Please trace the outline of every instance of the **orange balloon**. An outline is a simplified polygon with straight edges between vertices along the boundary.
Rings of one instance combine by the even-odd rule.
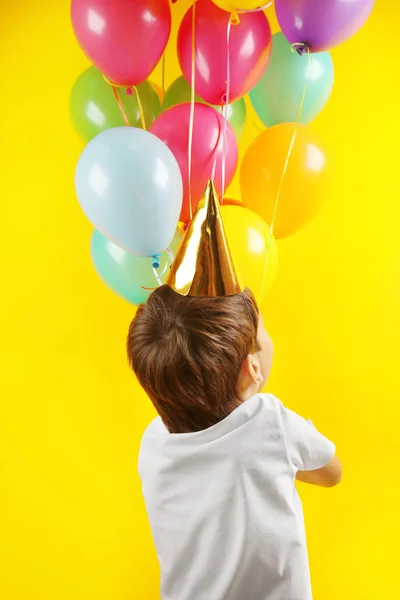
[[[240,174],[240,184],[244,205],[261,216],[267,223],[271,224],[278,192],[281,187],[274,226],[274,234],[276,238],[283,238],[292,235],[309,222],[318,212],[325,202],[329,185],[328,175],[329,165],[323,149],[315,134],[305,125],[290,123],[274,125],[259,135],[248,149],[243,159]],[[282,185],[280,184],[288,154],[296,127],[297,131]]]

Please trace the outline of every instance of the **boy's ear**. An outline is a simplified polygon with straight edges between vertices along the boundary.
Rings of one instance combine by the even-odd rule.
[[[249,354],[245,359],[242,364],[241,371],[242,375],[248,378],[253,383],[260,383],[262,380],[262,376],[260,370],[260,368],[253,354]]]
[[[254,383],[261,384],[264,382],[263,374],[262,374],[261,370],[261,366],[258,359],[253,355],[250,355],[251,361],[251,367],[254,380]]]
[[[249,354],[243,361],[241,366],[239,375],[238,384],[241,389],[246,389],[252,383],[251,370],[251,360]]]

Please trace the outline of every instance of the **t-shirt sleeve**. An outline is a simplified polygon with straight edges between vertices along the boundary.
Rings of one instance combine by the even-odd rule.
[[[304,419],[294,412],[286,408],[280,403],[281,422],[288,458],[295,469],[302,471],[309,471],[319,469],[327,465],[335,454],[336,449],[334,444],[330,441],[317,430],[312,423],[308,422]]]

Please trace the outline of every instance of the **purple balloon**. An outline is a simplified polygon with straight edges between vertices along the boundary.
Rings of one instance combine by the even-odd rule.
[[[372,10],[375,0],[275,0],[276,15],[283,33],[291,44],[302,43],[314,53],[328,50],[342,43],[351,37],[364,25]],[[299,48],[300,54],[303,49]]]

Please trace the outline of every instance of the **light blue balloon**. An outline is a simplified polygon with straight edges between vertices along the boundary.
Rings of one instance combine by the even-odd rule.
[[[264,75],[254,88],[249,93],[250,99],[257,114],[265,126],[269,127],[281,123],[296,122],[306,81],[307,85],[304,103],[300,122],[306,124],[310,122],[322,111],[330,96],[334,81],[334,71],[333,62],[329,52],[310,54],[304,53],[301,57],[297,52],[292,50],[291,46],[282,33],[278,33],[273,36],[272,45],[272,52],[270,62]]]
[[[178,163],[169,148],[152,133],[134,127],[118,127],[104,131],[91,140],[79,158],[75,175],[76,192],[83,211],[96,229],[123,249],[139,256],[150,256],[162,253],[170,244],[176,230],[182,205],[183,191],[182,179]]]
[[[154,273],[152,266],[152,257],[139,257],[127,252],[106,238],[98,231],[94,229],[91,240],[91,256],[94,267],[98,275],[109,288],[130,303],[137,305],[146,301],[153,290],[144,288],[154,288],[159,287],[160,283]],[[171,260],[166,251],[160,257],[160,267],[156,270],[159,278],[164,284],[169,271]],[[182,233],[178,228],[171,243],[172,256],[175,256],[183,237]]]

